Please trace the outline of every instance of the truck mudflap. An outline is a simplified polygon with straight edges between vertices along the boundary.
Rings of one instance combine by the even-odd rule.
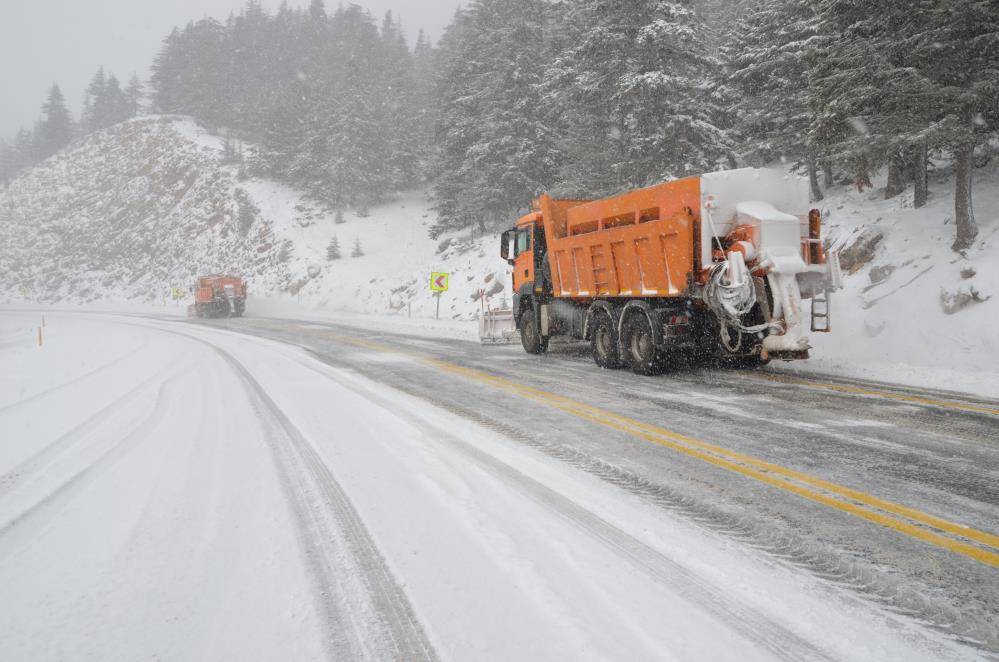
[[[487,310],[480,313],[478,321],[479,338],[481,343],[511,343],[517,336],[518,332],[514,318],[513,309],[499,309],[497,310]]]

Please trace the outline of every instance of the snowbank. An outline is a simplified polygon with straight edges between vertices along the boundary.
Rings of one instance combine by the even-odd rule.
[[[925,208],[912,209],[912,191],[886,202],[879,188],[859,194],[853,187],[836,189],[821,204],[835,247],[850,249],[844,252],[844,266],[855,270],[845,278],[845,289],[833,296],[832,334],[813,334],[813,359],[800,363],[775,365],[776,369],[814,371],[967,392],[999,397],[999,244],[999,168],[996,164],[977,172],[975,198],[979,235],[974,247],[961,255],[949,249],[954,237],[953,182],[945,173],[930,184],[933,196]]]

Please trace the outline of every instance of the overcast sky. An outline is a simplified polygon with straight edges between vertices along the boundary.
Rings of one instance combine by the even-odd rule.
[[[40,107],[51,84],[57,82],[65,94],[74,116],[78,119],[82,103],[83,89],[99,65],[116,74],[125,83],[134,71],[146,80],[149,66],[163,39],[175,25],[183,25],[189,20],[210,16],[222,20],[245,4],[245,0],[0,0],[0,137],[9,138],[21,127],[29,128],[40,114]],[[400,17],[411,44],[420,28],[425,29],[435,42],[458,6],[460,0],[358,0],[357,4],[367,7],[379,21],[386,10],[391,10]],[[262,0],[263,7],[273,11],[280,4],[280,0]],[[289,0],[290,6],[307,6],[309,0]],[[326,0],[327,9],[335,8],[340,0]]]

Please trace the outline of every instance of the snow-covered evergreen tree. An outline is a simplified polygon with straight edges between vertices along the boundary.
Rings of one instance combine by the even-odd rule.
[[[925,166],[927,149],[938,149],[953,155],[956,174],[955,204],[956,224],[955,251],[969,247],[977,235],[971,190],[974,148],[989,138],[988,124],[980,119],[995,109],[999,94],[999,11],[994,4],[975,0],[956,0],[946,3],[868,4],[850,0],[822,0],[819,4],[826,26],[839,38],[826,50],[830,55],[821,74],[815,78],[823,102],[843,109],[840,113],[860,117],[863,136],[860,141],[872,145],[888,157],[890,189],[897,189],[906,158],[916,164],[917,199],[925,201]]]
[[[74,127],[72,117],[66,106],[65,99],[58,85],[53,84],[49,91],[47,99],[42,107],[43,117],[36,129],[34,138],[37,151],[36,155],[39,160],[47,158],[69,143],[73,136]]]
[[[364,254],[359,237],[355,239],[355,242],[351,253],[351,257],[357,258],[358,257],[362,257]]]
[[[341,259],[341,251],[338,239],[336,235],[333,235],[327,247],[327,260],[330,261]]]
[[[446,51],[440,74],[441,112],[437,123],[442,146],[437,162],[438,181],[435,189],[439,219],[435,232],[475,225],[481,229],[528,207],[533,196],[551,186],[559,159],[554,132],[547,125],[540,111],[541,100],[539,87],[545,73],[546,3],[539,0],[482,0],[472,3],[467,13],[459,16],[441,49]]]
[[[688,2],[647,0],[585,0],[568,4],[560,20],[560,31],[571,35],[553,62],[547,76],[545,108],[550,119],[561,118],[563,141],[566,157],[560,173],[560,186],[571,195],[598,195],[715,168],[729,150],[726,134],[718,125],[720,116],[711,87],[720,64],[707,51],[704,24]]]
[[[816,59],[822,27],[812,0],[757,0],[747,7],[745,15],[733,27],[722,53],[727,65],[731,84],[736,91],[735,127],[741,139],[741,154],[750,165],[763,165],[779,157],[804,165],[810,180],[813,199],[823,199],[818,179],[819,162],[823,157],[810,132],[821,133],[822,121],[831,110],[826,107],[815,108],[809,86],[809,75]]]

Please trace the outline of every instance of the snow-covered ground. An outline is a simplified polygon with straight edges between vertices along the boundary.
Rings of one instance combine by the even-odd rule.
[[[0,313],[0,654],[2,660],[73,659],[420,659],[431,645],[442,659],[897,659],[964,659],[973,655],[903,619],[839,594],[834,588],[650,506],[612,485],[361,376],[319,363],[297,348],[235,334],[148,319],[48,313],[42,347],[37,346],[38,313]]]

